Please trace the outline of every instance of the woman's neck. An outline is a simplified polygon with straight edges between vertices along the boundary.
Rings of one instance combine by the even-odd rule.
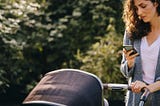
[[[154,20],[150,22],[151,24],[151,32],[159,32],[160,35],[160,16],[157,17],[153,19]]]
[[[154,19],[151,23],[151,32],[147,34],[149,35],[146,36],[148,44],[151,45],[160,35],[160,17],[156,17],[156,19]]]

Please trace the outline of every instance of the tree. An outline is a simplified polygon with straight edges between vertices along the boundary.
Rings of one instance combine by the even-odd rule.
[[[50,71],[61,68],[80,68],[95,74],[99,76],[103,81],[114,81],[110,75],[113,75],[118,73],[119,62],[120,58],[118,53],[120,48],[121,43],[119,37],[123,31],[123,24],[121,19],[122,1],[120,0],[26,0],[0,0],[1,4],[0,5],[1,12],[0,13],[0,22],[1,20],[0,29],[1,27],[0,34],[1,34],[0,39],[0,51],[1,49],[0,57],[1,61],[0,62],[1,65],[0,70],[0,94],[8,94],[13,95],[13,89],[15,94],[28,93],[36,84],[41,78],[44,74]],[[101,75],[102,73],[97,72],[98,68],[99,69],[108,73],[108,74],[108,77]],[[98,64],[91,70],[90,64],[96,64],[98,61]],[[94,61],[89,63],[89,59],[90,58]],[[107,61],[114,61],[110,64],[108,64]],[[106,53],[106,49],[111,51]],[[117,76],[121,78],[121,74]],[[114,71],[116,73],[111,73]],[[94,54],[96,51],[96,55]],[[113,56],[113,58],[109,57]]]
[[[107,31],[108,32],[105,36],[97,38],[100,39],[98,42],[94,43],[86,53],[81,53],[80,50],[77,54],[77,58],[84,64],[81,67],[81,69],[93,73],[99,77],[102,81],[104,83],[126,83],[126,81],[124,77],[122,75],[120,71],[120,64],[122,53],[122,35],[117,33],[116,34],[115,26],[115,22],[114,18],[111,18],[110,23],[108,26]],[[108,99],[122,100],[124,95],[124,92],[116,92],[116,93],[109,91],[107,91],[106,94],[105,94]]]

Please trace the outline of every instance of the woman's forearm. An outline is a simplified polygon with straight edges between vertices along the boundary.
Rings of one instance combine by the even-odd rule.
[[[155,92],[159,90],[160,90],[160,81],[156,81],[155,83],[148,85],[148,87],[147,87],[151,93]]]

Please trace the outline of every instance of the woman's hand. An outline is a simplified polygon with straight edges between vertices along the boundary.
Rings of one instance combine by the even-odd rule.
[[[143,88],[147,88],[147,86],[144,82],[140,81],[136,81],[131,83],[131,88],[132,92],[139,93],[141,92]]]
[[[133,67],[135,61],[135,57],[139,55],[139,53],[137,53],[132,55],[130,54],[134,51],[133,50],[127,51],[124,49],[123,50],[124,54],[126,59],[127,60],[129,69]]]

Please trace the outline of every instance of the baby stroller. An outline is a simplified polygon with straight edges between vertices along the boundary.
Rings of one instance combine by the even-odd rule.
[[[103,97],[103,85],[101,81],[100,81],[98,77],[90,73],[84,71],[73,69],[61,69],[59,70],[52,71],[48,73],[47,73],[25,99],[22,106],[107,106],[107,99],[106,101]],[[42,104],[44,105],[39,105]]]
[[[125,89],[129,89],[128,85],[126,84],[103,84],[99,78],[93,74],[81,70],[73,69],[61,69],[59,70],[51,71],[44,76],[36,86],[25,99],[22,104],[21,106],[109,106],[108,102],[103,96],[103,90],[106,89],[110,88],[111,89],[119,89],[117,90]]]

